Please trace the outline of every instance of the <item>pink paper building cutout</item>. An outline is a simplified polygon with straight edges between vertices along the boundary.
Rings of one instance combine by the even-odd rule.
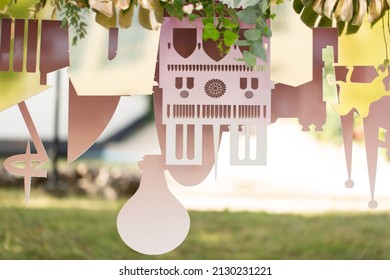
[[[214,152],[209,152],[214,150],[213,130],[211,126],[204,126],[202,133],[203,140],[202,159],[202,165],[166,165],[165,167],[176,181],[181,184],[187,186],[192,186],[197,185],[203,181],[207,177],[215,163]],[[154,89],[153,97],[155,121],[159,143],[163,159],[166,158],[166,130],[165,125],[162,124],[162,90],[156,86]],[[189,145],[188,148],[189,149],[188,154],[194,154],[194,145]],[[178,139],[183,139],[182,131],[178,131],[177,136]],[[227,128],[223,126],[222,130],[227,130]],[[220,134],[218,141],[222,138]]]
[[[322,50],[328,46],[333,46],[335,57],[337,63],[338,51],[338,32],[336,28],[313,28],[313,76],[311,81],[299,86],[295,87],[283,84],[276,84],[275,88],[272,92],[272,122],[274,122],[279,118],[297,118],[302,127],[302,131],[308,131],[311,124],[314,125],[316,131],[322,131],[322,127],[326,121],[326,104],[323,98],[323,74],[322,70],[324,65],[322,58]]]
[[[234,46],[229,53],[222,57],[215,56],[202,39],[202,24],[200,18],[193,22],[183,21],[173,18],[165,18],[161,32],[159,56],[159,86],[162,90],[162,122],[166,127],[166,165],[202,165],[203,161],[202,154],[204,144],[203,133],[203,127],[208,126],[212,127],[213,137],[214,157],[216,162],[221,128],[228,125],[230,129],[231,147],[231,164],[255,164],[262,165],[266,164],[266,140],[267,126],[270,122],[270,113],[271,91],[273,84],[270,79],[269,61],[261,71],[255,71],[235,59],[242,56],[240,49]],[[250,158],[249,127],[254,127],[256,131],[256,149],[254,158]],[[245,131],[245,158],[239,158],[238,144],[239,130]],[[269,58],[269,40],[264,37],[264,43],[267,47],[267,55]],[[177,138],[182,135],[182,139]]]

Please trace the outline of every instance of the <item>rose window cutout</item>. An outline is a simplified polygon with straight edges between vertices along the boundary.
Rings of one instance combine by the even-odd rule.
[[[222,80],[218,79],[211,79],[206,83],[204,88],[207,95],[212,98],[218,98],[224,95],[226,91],[226,86],[224,82]]]

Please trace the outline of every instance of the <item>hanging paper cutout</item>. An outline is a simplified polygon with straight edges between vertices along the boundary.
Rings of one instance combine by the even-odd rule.
[[[385,105],[388,104],[387,97],[390,93],[389,88],[389,79],[390,77],[388,68],[380,67],[376,72],[374,66],[359,66],[355,72],[355,67],[347,67],[347,73],[344,81],[344,70],[342,75],[338,76],[341,71],[337,71],[338,66],[336,66],[336,76],[337,82],[328,79],[329,83],[337,83],[339,87],[339,104],[334,105],[336,112],[340,114],[348,177],[345,186],[350,188],[355,185],[351,177],[352,167],[352,155],[353,131],[355,112],[357,116],[356,121],[360,123],[363,119],[365,137],[368,168],[370,182],[371,200],[368,206],[373,209],[377,207],[378,203],[374,199],[377,152],[378,147],[386,147],[378,137],[379,129],[382,128],[387,130],[386,113]]]
[[[166,253],[174,249],[183,242],[189,232],[190,222],[189,216],[186,210],[176,198],[172,194],[169,190],[164,176],[165,164],[165,159],[160,155],[154,156],[145,156],[143,161],[139,163],[140,169],[144,171],[141,180],[139,189],[137,191],[123,207],[119,212],[117,220],[118,231],[123,241],[131,248],[141,253],[153,255]]]
[[[69,75],[78,95],[99,96],[118,96],[138,94],[151,94],[154,83],[153,79],[154,75],[154,67],[157,55],[159,36],[159,31],[155,30],[148,30],[140,26],[138,19],[138,12],[134,12],[131,28],[124,28],[118,29],[114,27],[107,29],[98,24],[94,23],[93,13],[86,13],[84,16],[87,23],[87,36],[83,40],[79,40],[77,44],[70,47],[70,66],[68,71]],[[70,39],[75,35],[69,33]],[[133,7],[138,11],[139,7]]]
[[[31,153],[30,142],[27,142],[26,150],[25,154],[21,154],[12,156],[6,159],[3,164],[5,169],[11,174],[24,177],[25,198],[27,204],[30,195],[31,181],[31,177],[47,177],[47,170],[43,169],[43,165],[47,163],[49,160],[48,156],[40,138],[35,127],[27,107],[25,103],[21,101],[18,106],[22,115],[35,147],[36,153]],[[19,163],[24,163],[23,167],[17,166],[15,165]]]
[[[35,95],[44,91],[49,88],[45,83],[41,83],[41,77],[39,71],[41,66],[37,62],[40,56],[41,48],[46,48],[39,38],[39,32],[43,25],[42,21],[18,19],[12,20],[8,18],[4,18],[0,20],[1,25],[0,40],[0,79],[1,89],[0,111],[7,109]],[[26,44],[28,50],[25,49]]]
[[[266,128],[270,121],[270,107],[271,91],[273,84],[270,79],[270,68],[268,63],[261,71],[254,71],[235,59],[242,56],[241,51],[235,46],[222,58],[215,57],[207,51],[202,39],[202,24],[200,18],[192,22],[180,21],[174,18],[166,18],[162,27],[162,36],[160,41],[159,64],[159,86],[162,90],[162,122],[166,127],[166,165],[202,165],[203,133],[203,126],[211,126],[213,131],[214,153],[214,158],[217,159],[217,149],[222,126],[230,125],[231,149],[231,164],[266,164]],[[242,129],[245,140],[245,156],[240,159],[238,149],[239,133]],[[250,151],[250,129],[254,129],[256,137],[255,151]],[[267,47],[267,54],[269,58],[269,41],[264,38],[264,43]],[[193,145],[193,154],[189,153],[188,145]],[[183,40],[184,33],[193,37]],[[180,134],[182,139],[177,138]]]
[[[325,77],[328,83],[332,87],[334,91],[338,91],[338,104],[332,104],[333,107],[340,116],[348,178],[345,183],[346,187],[351,188],[355,185],[352,176],[352,158],[353,134],[354,122],[363,123],[366,145],[369,179],[370,177],[371,200],[369,203],[369,208],[376,208],[378,204],[374,199],[375,177],[377,152],[377,148],[383,144],[378,138],[378,129],[375,125],[382,123],[385,130],[386,124],[379,116],[380,114],[377,108],[383,108],[381,104],[387,102],[385,96],[390,94],[389,87],[390,76],[387,68],[383,66],[379,67],[374,65],[383,60],[385,52],[383,50],[383,32],[382,27],[378,24],[371,26],[370,24],[364,23],[357,34],[339,37],[339,50],[338,63],[334,63],[334,74],[330,74]],[[381,114],[385,114],[385,109]],[[369,116],[373,113],[372,117]]]
[[[183,165],[168,165],[165,167],[176,181],[182,185],[189,186],[193,186],[199,184],[207,177],[215,163],[214,152],[214,148],[213,130],[211,126],[203,126],[202,136],[203,138],[202,161],[202,165],[193,165],[189,166]],[[153,97],[155,121],[159,143],[163,158],[166,158],[166,131],[165,127],[162,123],[162,91],[159,87],[154,87],[154,92]],[[193,142],[188,146],[188,154],[194,154],[194,147]],[[177,131],[177,139],[183,139],[183,131]],[[227,127],[222,127],[220,136],[219,136],[217,141],[220,142],[223,131],[227,131]],[[193,139],[193,131],[191,128],[190,131],[191,135],[188,139]]]
[[[333,28],[313,28],[313,77],[311,81],[302,85],[295,87],[283,84],[276,84],[275,88],[272,92],[272,120],[273,122],[280,118],[298,118],[299,122],[302,126],[302,131],[308,131],[310,126],[311,125],[315,125],[315,131],[322,131],[322,127],[326,121],[326,104],[323,99],[323,65],[322,50],[328,46],[333,46],[336,58],[337,60],[337,46],[338,38],[337,29]]]
[[[68,32],[68,28],[61,27],[61,21],[44,20],[42,21],[41,44],[40,69],[41,73],[41,84],[46,83],[47,75],[49,73],[65,67],[69,66],[69,55]]]
[[[9,157],[4,162],[4,168],[11,174],[24,177],[25,198],[27,203],[29,197],[32,177],[47,177],[47,170],[41,168],[49,160],[24,101],[29,98],[49,88],[46,84],[46,77],[48,73],[64,67],[68,65],[67,29],[60,27],[61,22],[57,21],[14,19],[3,18],[1,21],[0,44],[0,75],[1,91],[2,97],[0,101],[0,110],[4,110],[14,105],[18,104],[20,110],[33,141],[37,153],[32,153],[29,141],[27,144],[25,153]]]
[[[352,110],[356,110],[358,117],[357,121],[359,122],[369,114],[369,105],[378,100],[382,97],[389,94],[388,89],[387,91],[383,81],[388,75],[387,69],[383,68],[379,69],[376,71],[374,66],[362,66],[358,67],[354,66],[352,67],[347,67],[348,72],[347,73],[346,82],[338,80],[337,84],[339,85],[339,104],[335,104],[333,107],[338,114],[342,116],[347,115]],[[361,71],[355,71],[356,68]],[[374,88],[377,90],[372,90]]]
[[[69,85],[69,97],[68,146],[68,164],[76,159],[92,146],[107,126],[115,111],[120,100],[120,96],[78,96],[70,80]]]

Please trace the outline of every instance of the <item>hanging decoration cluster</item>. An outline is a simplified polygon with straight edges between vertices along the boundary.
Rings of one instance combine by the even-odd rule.
[[[388,61],[377,67],[377,62],[344,64],[340,49],[339,31],[343,25],[361,26],[366,15],[370,24],[382,19],[389,5],[386,1],[366,0],[313,1],[295,0],[293,7],[304,23],[312,27],[312,78],[308,82],[294,86],[271,80],[271,35],[273,15],[271,2],[266,0],[219,1],[205,0],[115,0],[111,1],[89,0],[39,0],[29,11],[29,17],[14,16],[16,1],[11,0],[1,6],[0,37],[0,111],[18,105],[37,152],[32,153],[30,141],[26,145],[26,150],[3,161],[5,169],[12,174],[23,177],[27,201],[30,192],[31,178],[48,176],[44,166],[49,159],[24,100],[43,92],[49,87],[46,74],[67,67],[69,84],[68,162],[74,161],[94,143],[106,127],[115,111],[121,96],[153,93],[155,119],[161,151],[161,155],[147,155],[138,166],[144,171],[139,189],[122,208],[117,219],[118,232],[125,243],[136,251],[147,254],[162,254],[174,249],[186,238],[190,223],[188,213],[169,190],[164,175],[166,169],[181,185],[192,186],[202,182],[214,166],[217,173],[218,151],[223,132],[230,134],[230,164],[235,165],[267,165],[267,126],[281,118],[297,118],[304,132],[313,127],[320,132],[326,121],[326,95],[336,96],[337,104],[331,104],[340,116],[348,174],[347,187],[353,187],[351,175],[353,131],[354,119],[364,125],[371,194],[369,208],[376,208],[378,204],[374,199],[377,147],[390,148],[390,141],[378,138],[378,130],[389,130],[390,80]],[[33,82],[12,91],[7,85],[7,74],[12,73]],[[151,57],[156,66],[156,70],[141,66]],[[240,138],[245,140],[242,148],[238,144]],[[340,24],[333,27],[332,20]]]

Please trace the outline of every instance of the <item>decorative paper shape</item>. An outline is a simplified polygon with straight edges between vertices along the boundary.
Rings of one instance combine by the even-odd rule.
[[[69,53],[68,32],[68,28],[61,28],[61,21],[45,20],[42,21],[41,42],[40,69],[41,73],[41,84],[46,84],[47,74],[56,70],[69,66]]]
[[[183,165],[168,165],[166,168],[177,182],[186,186],[193,186],[202,182],[208,175],[214,165],[215,159],[215,152],[209,152],[214,150],[213,131],[212,126],[203,126],[202,135],[203,140],[202,159],[202,165],[193,165],[189,166]],[[155,121],[159,143],[163,158],[166,158],[166,130],[165,125],[162,124],[162,91],[159,87],[154,87],[154,92],[153,97]],[[194,145],[188,145],[188,154],[194,154]],[[182,131],[177,131],[177,138],[183,140]],[[227,128],[222,128],[221,133],[218,139],[218,144],[220,143],[222,130]],[[189,137],[189,139],[193,139],[193,137]]]
[[[359,122],[369,114],[369,107],[371,103],[378,100],[382,97],[390,93],[386,88],[384,81],[389,75],[388,70],[383,68],[376,71],[374,66],[352,66],[347,68],[348,72],[345,81],[339,80],[337,76],[337,83],[339,86],[339,104],[332,105],[337,113],[342,116],[347,115],[352,110],[356,110],[359,117],[357,120]]]
[[[154,83],[154,67],[157,55],[159,38],[159,31],[155,30],[147,30],[138,24],[138,13],[135,11],[132,28],[122,29],[110,28],[109,30],[95,23],[91,12],[84,15],[88,25],[86,38],[79,40],[76,46],[72,45],[70,48],[70,67],[68,71],[71,80],[76,90],[78,95],[99,96],[115,96],[139,94],[151,94]],[[73,38],[74,34],[69,34],[69,38]]]
[[[355,112],[358,117],[356,118],[357,122],[361,122],[363,118],[368,168],[371,194],[371,200],[368,206],[373,209],[377,207],[378,203],[374,199],[377,152],[378,147],[387,148],[387,143],[378,139],[378,132],[380,128],[387,130],[388,126],[386,118],[386,107],[389,103],[389,83],[390,75],[389,68],[380,67],[377,71],[373,66],[356,66],[350,67],[336,66],[336,70],[340,69],[341,71],[336,71],[336,77],[339,88],[339,104],[334,105],[335,111],[340,115],[347,169],[348,179],[345,183],[345,186],[350,188],[355,185],[351,177],[352,163],[353,128]]]
[[[204,126],[212,126],[213,136],[214,158],[217,159],[217,150],[221,128],[230,124],[231,138],[231,164],[266,164],[266,127],[270,121],[270,111],[271,91],[273,84],[270,79],[270,69],[269,64],[259,71],[254,71],[235,59],[242,56],[241,51],[234,46],[227,55],[222,58],[217,57],[209,48],[207,52],[207,43],[203,43],[201,17],[193,22],[181,21],[175,18],[165,18],[160,41],[159,60],[159,86],[162,90],[162,122],[166,127],[166,142],[165,153],[167,165],[202,165],[203,161],[202,154],[204,140],[202,135]],[[254,127],[256,131],[256,149],[254,158],[250,158],[249,133],[245,133],[245,147],[244,158],[239,158],[238,141],[239,130],[249,131],[248,127]],[[269,58],[269,39],[263,38],[264,43],[267,47],[267,55]]]
[[[326,121],[326,104],[323,99],[323,67],[322,50],[328,46],[333,46],[335,55],[337,62],[338,52],[338,34],[336,28],[313,28],[313,77],[311,81],[299,86],[295,87],[283,84],[276,84],[275,88],[272,92],[272,122],[274,122],[279,118],[297,118],[302,127],[302,131],[308,131],[310,125],[315,125],[315,131],[322,131],[322,127]]]
[[[0,79],[1,89],[0,112],[49,88],[46,84],[46,77],[47,73],[66,66],[67,64],[67,44],[63,44],[61,38],[64,33],[67,39],[67,29],[61,29],[58,21],[46,21],[15,19],[14,21],[8,18],[1,19],[0,46]],[[58,62],[53,65],[53,61]]]
[[[377,207],[378,205],[377,201],[374,200],[375,186],[378,150],[379,147],[387,149],[387,155],[390,156],[390,143],[387,132],[390,128],[390,96],[385,96],[370,105],[370,112],[368,116],[363,120],[364,125],[365,139],[366,153],[370,187],[371,199],[368,206],[373,209]],[[384,140],[379,139],[379,133],[381,129],[385,131]]]
[[[27,107],[25,103],[21,101],[18,106],[21,112],[26,125],[34,144],[37,153],[33,154],[31,153],[30,144],[28,141],[25,154],[21,154],[12,156],[6,159],[3,164],[5,169],[11,174],[24,177],[24,184],[26,204],[28,202],[30,194],[31,182],[31,177],[47,177],[47,170],[42,169],[43,165],[49,161],[48,156],[40,138],[37,132],[32,119],[30,115]],[[24,167],[18,167],[14,165],[18,163],[24,163]]]
[[[107,126],[113,115],[116,109],[120,99],[120,96],[78,96],[71,81],[69,83],[69,106],[68,139],[68,164],[76,159],[92,146]]]
[[[139,189],[121,209],[117,218],[117,223],[118,231],[122,239],[128,246],[137,251],[146,254],[154,255],[166,253],[174,249],[183,242],[188,233],[190,225],[190,220],[187,211],[168,189],[164,175],[165,165],[164,158],[158,155],[156,156],[145,156],[143,161],[139,163],[140,170],[144,170],[141,180]]]

